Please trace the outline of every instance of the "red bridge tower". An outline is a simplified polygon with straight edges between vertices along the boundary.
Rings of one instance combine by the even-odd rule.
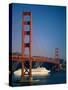
[[[31,71],[32,70],[32,13],[31,12],[23,12],[23,16],[22,16],[22,79],[24,79],[24,61],[25,60],[24,57],[26,56],[24,55],[24,50],[25,50],[25,48],[28,48],[29,49],[29,60],[30,60],[30,67],[29,67],[29,78],[31,80],[32,79],[32,71]],[[25,37],[27,35],[29,36],[29,42],[28,43],[25,43]],[[25,28],[26,26],[27,25],[29,27],[29,30],[25,30],[26,28]],[[29,17],[29,19],[26,18],[26,17]],[[25,19],[26,18],[26,19]]]
[[[60,66],[60,52],[59,48],[55,48],[55,59],[57,63],[58,61],[57,69],[59,72]]]

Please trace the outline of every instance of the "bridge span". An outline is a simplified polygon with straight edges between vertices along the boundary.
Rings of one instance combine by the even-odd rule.
[[[49,59],[48,57],[36,56],[32,56],[31,60],[32,58],[32,61],[41,62],[45,62],[53,64],[58,65],[60,64],[59,60],[58,60],[55,58],[53,58]],[[23,61],[21,60],[26,61],[30,61],[30,60],[29,56],[25,56],[23,59],[22,55],[12,55],[12,57],[11,55],[9,59],[13,61]]]

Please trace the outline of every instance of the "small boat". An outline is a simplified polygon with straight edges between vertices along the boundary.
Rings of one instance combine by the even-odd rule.
[[[45,69],[47,68],[42,67],[39,67],[32,69],[32,76],[45,76],[49,75],[50,71],[50,70]],[[16,76],[21,76],[21,69],[19,69],[15,71],[14,74]],[[24,68],[25,75],[28,75],[29,71],[29,68],[27,72],[26,73]]]

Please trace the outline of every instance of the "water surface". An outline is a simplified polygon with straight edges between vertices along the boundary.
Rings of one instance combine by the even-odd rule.
[[[52,72],[47,76],[33,76],[33,79],[31,83],[27,82],[26,83],[22,83],[18,82],[21,80],[21,77],[15,77],[13,74],[12,79],[12,85],[15,86],[24,86],[37,85],[41,85],[54,84],[59,84],[66,83],[66,71],[60,70],[62,71],[57,72],[53,72],[52,74]]]

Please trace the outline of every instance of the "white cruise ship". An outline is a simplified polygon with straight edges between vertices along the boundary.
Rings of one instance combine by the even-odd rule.
[[[38,67],[34,69],[32,69],[32,76],[45,76],[49,75],[50,71],[50,70],[45,69],[47,68],[42,67]],[[21,76],[21,69],[19,69],[15,71],[14,74],[16,76]],[[25,76],[26,75],[28,75],[28,72],[25,72]],[[25,69],[23,70],[25,71]],[[28,70],[29,72],[29,69]]]

